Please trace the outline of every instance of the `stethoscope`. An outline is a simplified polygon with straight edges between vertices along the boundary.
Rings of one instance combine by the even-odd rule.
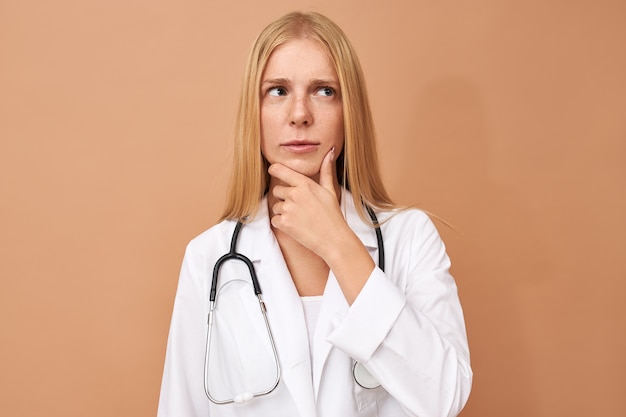
[[[244,403],[256,397],[264,396],[272,392],[279,384],[281,372],[278,354],[267,316],[261,290],[252,261],[244,255],[237,252],[236,247],[240,232],[243,225],[242,221],[237,221],[231,240],[229,252],[220,257],[215,264],[213,271],[209,300],[208,326],[205,352],[204,381],[204,389],[209,400],[216,404]],[[219,399],[211,394],[209,378],[209,362],[212,330],[214,322],[214,314],[216,305],[217,285],[220,270],[227,261],[239,261],[245,264],[249,272],[255,294],[258,300],[261,313],[267,330],[275,364],[276,378],[268,388],[253,392],[245,392],[235,395],[231,398]],[[377,388],[380,384],[359,361],[355,361],[352,370],[354,381],[360,386],[367,389]],[[364,205],[372,221],[376,233],[378,248],[378,267],[384,271],[384,244],[379,222],[373,210],[369,206]]]

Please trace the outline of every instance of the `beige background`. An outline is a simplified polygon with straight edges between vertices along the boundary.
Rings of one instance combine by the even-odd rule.
[[[475,374],[474,390],[463,416],[623,416],[626,370],[625,250],[626,246],[626,3],[622,1],[499,1],[493,0],[457,1],[342,1],[56,0],[0,0],[0,416],[146,416],[155,415],[170,314],[183,250],[188,240],[213,224],[222,208],[237,96],[246,53],[255,35],[271,20],[292,9],[319,10],[332,17],[345,29],[360,55],[366,73],[378,129],[386,184],[398,202],[418,204],[454,225],[456,232],[438,223],[449,250],[465,310]]]

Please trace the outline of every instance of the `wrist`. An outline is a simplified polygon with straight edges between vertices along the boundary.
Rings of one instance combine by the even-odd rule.
[[[367,249],[354,233],[350,229],[350,234],[341,238],[333,245],[329,245],[328,255],[323,257],[329,267],[333,272],[348,303],[351,304],[356,298],[376,266]]]

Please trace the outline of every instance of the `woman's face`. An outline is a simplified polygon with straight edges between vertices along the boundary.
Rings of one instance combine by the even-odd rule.
[[[338,77],[328,54],[318,42],[310,39],[293,39],[276,48],[269,58],[261,80],[260,118],[261,122],[261,149],[264,156],[270,163],[280,163],[302,174],[317,180],[322,160],[331,148],[335,146],[335,155],[339,155],[343,147],[344,133],[342,100]]]

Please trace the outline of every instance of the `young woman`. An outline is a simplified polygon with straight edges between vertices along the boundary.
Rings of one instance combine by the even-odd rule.
[[[248,60],[240,104],[232,178],[222,221],[190,242],[183,263],[172,318],[158,416],[268,416],[337,417],[358,416],[456,416],[468,399],[472,378],[464,321],[455,283],[448,271],[450,263],[434,225],[423,212],[394,206],[380,180],[372,121],[362,72],[354,51],[342,30],[326,17],[315,13],[291,13],[268,25],[258,37]],[[250,276],[255,275],[262,294],[257,300]]]

